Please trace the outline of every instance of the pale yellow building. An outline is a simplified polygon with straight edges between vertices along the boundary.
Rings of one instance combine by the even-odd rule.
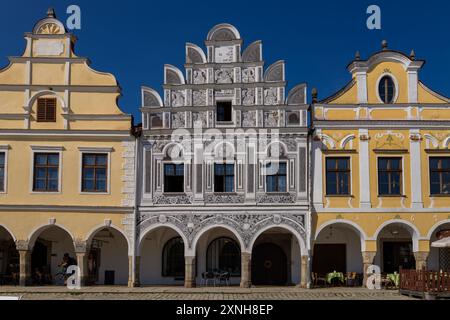
[[[313,225],[316,229],[312,231],[313,253],[312,268],[316,273],[337,271],[364,273],[370,264],[378,265],[384,274],[398,271],[399,267],[437,270],[449,268],[450,258],[449,249],[434,248],[432,244],[442,236],[442,231],[450,229],[450,100],[432,90],[419,80],[419,73],[425,62],[415,58],[414,50],[410,55],[388,49],[385,41],[382,50],[372,55],[365,61],[358,55],[347,67],[353,78],[344,88],[332,96],[313,105],[313,124],[315,130],[312,143],[313,163]]]
[[[0,71],[0,274],[9,282],[20,280],[20,284],[31,283],[41,284],[61,282],[59,265],[67,252],[72,259],[77,259],[86,282],[102,284],[106,283],[125,284],[132,283],[129,260],[132,264],[133,240],[134,174],[135,138],[131,133],[132,117],[121,111],[117,104],[121,91],[113,74],[96,71],[90,68],[88,59],[77,56],[74,51],[76,38],[66,31],[64,25],[56,18],[53,10],[49,10],[46,17],[38,22],[31,33],[25,33],[26,47],[22,56],[9,58],[10,64]]]

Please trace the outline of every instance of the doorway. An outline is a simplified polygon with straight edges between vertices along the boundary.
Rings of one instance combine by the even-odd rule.
[[[279,285],[283,286],[287,284],[287,259],[286,255],[281,247],[273,243],[262,243],[254,248],[252,255],[252,283],[256,285],[268,285],[272,286]]]
[[[325,274],[330,273],[336,271],[345,273],[347,270],[346,244],[317,244],[314,246],[313,267],[313,272],[320,274]]]

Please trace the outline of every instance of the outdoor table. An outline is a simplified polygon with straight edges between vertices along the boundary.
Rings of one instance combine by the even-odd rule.
[[[326,275],[326,279],[327,283],[331,284],[333,279],[337,279],[342,283],[344,283],[345,278],[343,273],[334,271],[335,272],[329,273]]]

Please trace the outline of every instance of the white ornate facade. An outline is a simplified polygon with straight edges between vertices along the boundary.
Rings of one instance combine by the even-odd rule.
[[[188,287],[201,283],[203,272],[207,271],[212,258],[207,257],[211,242],[223,236],[238,244],[240,253],[239,271],[231,279],[245,288],[252,283],[252,275],[256,282],[270,284],[307,284],[309,253],[309,235],[308,158],[306,85],[302,84],[293,88],[286,97],[285,64],[279,61],[264,69],[261,41],[256,41],[243,50],[243,42],[236,28],[227,24],[219,24],[209,32],[206,42],[206,53],[198,46],[187,43],[185,73],[170,64],[164,67],[164,94],[162,98],[154,89],[142,87],[142,112],[143,122],[142,149],[139,182],[142,188],[139,198],[139,215],[137,219],[136,282],[143,284],[171,284],[183,280]],[[177,237],[183,239],[185,262],[185,276],[178,278],[164,275],[162,263],[164,247],[167,241]],[[176,162],[183,165],[183,192],[169,193],[165,184],[165,165]],[[268,192],[264,170],[266,164],[277,162],[287,169],[277,192]],[[233,182],[228,181],[231,192],[216,192],[215,165],[222,162],[230,165]],[[262,246],[259,250],[270,254],[271,250],[262,250],[267,243],[274,246],[275,257],[263,257],[264,253],[255,253],[255,248]],[[230,107],[228,119],[222,118],[216,112],[222,102]],[[272,267],[275,274],[282,274],[281,279],[273,279],[260,273],[270,272]],[[285,260],[280,263],[277,254]]]

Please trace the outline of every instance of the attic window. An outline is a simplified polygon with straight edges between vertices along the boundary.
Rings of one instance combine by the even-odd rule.
[[[380,81],[378,90],[381,101],[386,104],[390,104],[394,102],[394,98],[396,94],[396,90],[395,85],[393,79],[389,76],[384,76]]]
[[[39,98],[37,102],[37,122],[56,122],[56,99],[54,98]]]

